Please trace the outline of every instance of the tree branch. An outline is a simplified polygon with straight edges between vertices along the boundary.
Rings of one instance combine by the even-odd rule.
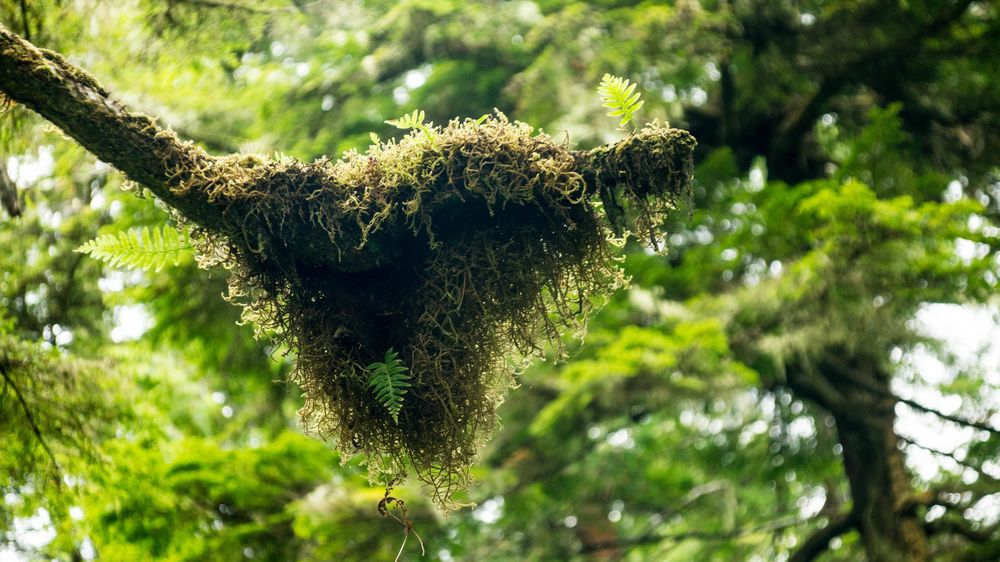
[[[267,15],[277,13],[281,9],[273,9],[263,8],[232,2],[227,2],[219,0],[173,0],[177,3],[184,4],[200,8],[217,9],[222,9],[232,11],[241,11],[253,14],[260,14]]]
[[[852,384],[864,389],[885,400],[892,402],[899,402],[907,405],[916,410],[935,415],[943,419],[959,425],[982,430],[994,434],[1000,434],[1000,430],[985,423],[950,415],[910,399],[899,396],[891,391],[876,384],[869,378],[857,375],[852,369],[840,369],[840,375],[844,378],[850,380]],[[874,404],[869,407],[875,408]],[[884,374],[885,379],[889,377]]]
[[[414,252],[415,231],[400,211],[394,219],[369,230],[360,216],[401,209],[418,186],[402,183],[393,188],[389,211],[379,208],[364,208],[337,224],[323,223],[332,206],[349,199],[366,201],[365,194],[381,180],[376,157],[363,161],[372,173],[359,180],[335,175],[335,165],[324,159],[311,164],[237,155],[216,158],[157,126],[153,118],[130,112],[92,77],[56,53],[39,49],[0,25],[0,91],[49,120],[98,157],[146,188],[190,221],[228,239],[246,255],[255,255],[284,271],[305,268],[311,274],[370,271],[393,263]],[[641,132],[616,143],[581,153],[554,148],[572,157],[574,176],[584,178],[579,203],[598,194],[600,186],[627,185],[636,196],[681,194],[690,181],[694,140],[688,132],[662,128],[647,134]],[[498,219],[482,200],[471,208],[458,185],[455,190],[421,203],[420,215],[441,217],[437,224],[456,231],[496,223]],[[435,168],[445,159],[458,168],[466,165],[466,147],[456,144],[415,162],[412,177],[436,176],[442,172]],[[510,163],[527,184],[544,182],[549,172],[526,158]]]
[[[989,432],[996,435],[1000,435],[1000,430],[984,423],[966,419],[944,413],[940,411],[912,400],[900,397],[897,397],[898,401],[907,405],[916,410],[936,415],[942,419],[949,421],[956,424]]]
[[[20,216],[22,211],[20,205],[17,193],[17,188],[10,176],[2,157],[0,157],[0,206],[12,217]]]
[[[590,553],[618,547],[632,547],[665,542],[678,542],[693,539],[705,541],[723,541],[734,540],[754,534],[775,532],[802,525],[805,521],[794,515],[788,515],[769,521],[757,526],[718,532],[694,531],[684,531],[672,533],[655,533],[651,532],[633,537],[624,537],[619,539],[596,542],[588,544],[581,550],[585,553]]]
[[[948,517],[941,518],[924,524],[925,532],[930,536],[944,534],[959,535],[974,543],[981,544],[994,540],[995,526],[988,526],[984,528],[974,528],[967,520]]]
[[[965,460],[959,459],[956,453],[943,451],[921,444],[913,439],[903,435],[897,434],[900,440],[908,444],[924,450],[934,455],[945,457],[950,459],[959,465],[973,470],[977,473],[984,479],[988,481],[1000,484],[1000,479],[983,471],[983,468]]]
[[[787,562],[810,562],[828,549],[831,540],[855,528],[858,522],[854,510],[832,521],[826,526],[816,531],[804,541],[801,547],[793,553]]]
[[[31,39],[31,32],[29,19],[28,15],[27,0],[20,0],[19,4],[20,8],[20,13],[22,21],[23,30],[25,38],[29,40]]]
[[[131,113],[91,76],[68,62],[59,54],[37,48],[0,25],[0,88],[9,98],[28,107],[56,125],[96,156],[125,173],[129,178],[146,187],[165,202],[196,222],[215,224],[217,219],[203,191],[191,190],[181,194],[174,192],[180,170],[210,169],[213,159],[198,148],[180,142],[173,134],[158,127],[153,119],[144,115]]]
[[[39,443],[51,460],[55,470],[59,474],[63,473],[53,452],[47,443],[39,427],[34,418],[29,406],[20,390],[9,375],[6,365],[0,362],[0,372],[5,382],[12,390],[19,403],[27,421]]]
[[[785,366],[785,381],[781,384],[793,392],[810,400],[834,414],[850,419],[852,415],[863,416],[867,418],[870,413],[866,410],[858,410],[848,399],[841,390],[832,384],[826,376],[812,364],[811,359],[800,353],[797,361],[788,361]]]

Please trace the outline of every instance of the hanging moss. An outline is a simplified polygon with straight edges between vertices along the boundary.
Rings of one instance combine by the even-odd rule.
[[[539,352],[546,342],[558,346],[562,334],[578,331],[594,306],[624,282],[613,256],[619,244],[613,234],[624,229],[653,231],[682,200],[691,175],[692,138],[684,132],[652,125],[615,146],[580,153],[499,114],[478,121],[466,120],[371,147],[365,154],[351,152],[338,162],[323,160],[308,164],[281,157],[232,156],[212,161],[212,170],[179,170],[173,191],[204,190],[212,204],[222,206],[228,229],[195,231],[204,264],[222,264],[231,271],[229,297],[244,307],[246,318],[287,346],[298,358],[292,378],[305,392],[305,405],[300,414],[306,430],[336,442],[342,450],[367,454],[373,479],[385,481],[412,470],[429,485],[437,502],[445,507],[468,482],[468,470],[482,444],[497,427],[496,410],[513,381],[516,357]],[[372,395],[365,366],[381,359],[390,348],[398,351],[412,381],[396,422]],[[300,256],[322,254],[324,247],[336,255],[310,260]],[[312,244],[309,252],[289,244]]]

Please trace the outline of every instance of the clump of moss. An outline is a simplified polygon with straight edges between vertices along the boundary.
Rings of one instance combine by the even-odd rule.
[[[683,196],[691,174],[690,155],[694,140],[686,133],[653,125],[612,147],[580,153],[498,113],[482,120],[465,120],[370,147],[366,153],[349,152],[342,160],[305,164],[292,159],[234,156],[216,160],[214,172],[195,174],[212,181],[198,185],[194,174],[180,178],[176,191],[199,188],[231,218],[228,231],[197,230],[203,260],[231,269],[230,298],[245,307],[245,316],[294,351],[298,362],[292,378],[306,394],[301,418],[308,431],[336,441],[342,450],[366,453],[373,478],[386,482],[412,469],[430,488],[439,505],[449,505],[454,493],[467,485],[469,468],[484,441],[497,426],[496,410],[514,379],[513,357],[540,352],[546,341],[557,345],[566,331],[578,331],[597,302],[624,282],[613,256],[622,229],[654,229]],[[366,367],[391,348],[398,350],[412,381],[396,423],[370,392]],[[291,259],[290,243],[330,247],[337,255],[325,260]]]

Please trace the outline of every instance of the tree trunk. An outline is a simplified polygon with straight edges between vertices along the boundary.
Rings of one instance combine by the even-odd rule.
[[[835,417],[843,450],[843,462],[852,493],[857,526],[869,560],[873,562],[922,561],[927,559],[926,539],[919,516],[907,504],[913,494],[903,464],[902,452],[898,447],[898,439],[893,429],[894,413],[873,415],[864,420]]]
[[[878,367],[878,361],[869,357],[852,356],[845,350],[831,350],[814,368],[798,369],[788,375],[788,386],[796,393],[817,403],[832,413],[836,422],[845,472],[849,482],[853,504],[851,519],[860,534],[869,562],[921,562],[927,560],[927,541],[921,521],[912,504],[914,493],[904,467],[903,456],[894,427],[896,398],[889,389],[890,376]]]

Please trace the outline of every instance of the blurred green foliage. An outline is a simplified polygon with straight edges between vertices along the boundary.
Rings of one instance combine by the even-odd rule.
[[[635,242],[623,262],[634,283],[591,320],[588,338],[564,362],[542,361],[528,369],[502,411],[503,428],[485,451],[467,500],[479,505],[444,517],[423,501],[419,487],[397,489],[433,560],[782,560],[831,519],[850,498],[832,413],[790,389],[789,377],[853,360],[889,373],[901,394],[929,393],[967,418],[997,422],[996,365],[963,362],[913,321],[929,303],[951,303],[996,313],[1000,199],[1000,9],[990,2],[813,0],[668,2],[227,0],[109,1],[1,0],[0,23],[88,68],[129,104],[215,152],[279,150],[303,159],[332,155],[398,134],[386,121],[419,109],[432,122],[483,115],[495,108],[587,147],[620,138],[593,89],[606,72],[632,79],[646,102],[640,117],[690,129],[700,141],[693,211],[663,235],[668,250],[659,255]],[[98,235],[164,227],[170,218],[156,202],[121,190],[122,178],[21,107],[0,115],[0,157],[20,189],[25,215],[0,220],[0,547],[34,560],[391,560],[403,540],[403,527],[375,511],[385,490],[368,487],[359,459],[343,459],[296,431],[297,392],[283,383],[293,360],[239,323],[239,311],[222,301],[225,272],[200,270],[189,262],[154,273],[111,269],[73,250]],[[930,481],[912,473],[913,486],[949,490],[958,509],[920,512],[931,531],[937,523],[968,532],[930,537],[934,560],[989,560],[1000,551],[997,523],[1000,435],[966,431]],[[858,560],[864,550],[857,532],[834,540],[824,560]],[[922,353],[942,360],[947,376],[925,377],[914,364]],[[931,446],[901,426],[911,460]],[[410,537],[403,558],[416,559],[419,548]]]

